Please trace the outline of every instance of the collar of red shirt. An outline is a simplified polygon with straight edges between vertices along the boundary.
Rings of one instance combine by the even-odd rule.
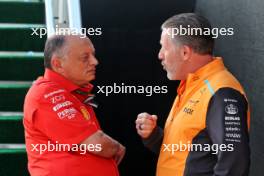
[[[46,68],[45,71],[44,78],[50,81],[58,83],[61,87],[65,88],[67,91],[72,92],[78,90],[88,93],[92,90],[93,86],[92,84],[88,84],[88,85],[84,87],[80,87],[77,85],[76,85],[69,80],[64,77],[61,75],[51,70]]]

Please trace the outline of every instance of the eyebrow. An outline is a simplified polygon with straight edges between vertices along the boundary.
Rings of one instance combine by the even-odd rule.
[[[95,48],[93,47],[91,47],[91,53],[94,54],[95,54]]]
[[[95,50],[94,50],[90,52],[85,51],[85,52],[80,55],[85,56],[87,55],[87,56],[91,54],[95,55]]]

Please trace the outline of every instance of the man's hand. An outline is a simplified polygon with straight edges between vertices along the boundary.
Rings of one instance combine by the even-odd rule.
[[[119,148],[119,149],[114,157],[115,161],[116,161],[117,165],[119,165],[123,158],[125,154],[126,150],[126,148],[122,145],[120,143]]]
[[[148,138],[157,124],[157,116],[155,115],[151,115],[145,112],[143,113],[138,114],[136,121],[135,120],[137,132],[142,138]]]

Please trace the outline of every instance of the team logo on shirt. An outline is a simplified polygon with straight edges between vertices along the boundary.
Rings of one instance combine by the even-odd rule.
[[[234,115],[238,113],[238,109],[234,104],[230,104],[225,107],[225,111],[227,114],[231,114]]]
[[[189,102],[190,103],[194,105],[198,104],[199,102],[199,100],[194,100],[190,99]]]
[[[87,109],[83,106],[81,106],[80,109],[82,113],[84,118],[87,120],[91,119],[90,118],[90,115]]]
[[[190,108],[186,107],[184,107],[183,112],[188,114],[191,115],[192,115],[192,114],[194,110]]]

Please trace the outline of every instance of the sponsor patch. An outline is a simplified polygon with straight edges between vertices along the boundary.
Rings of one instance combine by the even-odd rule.
[[[56,95],[52,97],[51,97],[50,101],[51,99],[52,104],[57,104],[55,103],[61,102],[65,100],[65,96],[62,94],[58,95]]]
[[[225,111],[227,114],[231,114],[234,115],[238,113],[238,109],[234,104],[230,104],[225,107]]]
[[[45,99],[56,94],[63,92],[65,92],[65,90],[63,89],[60,89],[53,91],[44,95],[44,97]]]
[[[61,103],[60,103],[56,105],[53,107],[53,111],[55,111],[55,112],[64,107],[66,107],[73,104],[71,101],[66,101]]]
[[[62,111],[57,113],[58,117],[61,119],[67,118],[70,119],[74,118],[76,116],[77,110],[76,109],[72,107],[72,108],[65,109]]]

